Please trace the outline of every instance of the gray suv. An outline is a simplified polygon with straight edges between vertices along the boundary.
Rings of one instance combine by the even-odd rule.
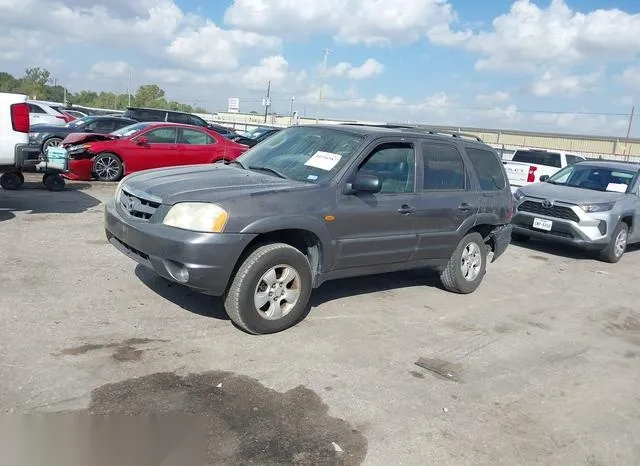
[[[639,164],[597,160],[580,162],[562,169],[550,177],[541,177],[542,182],[521,187],[514,194],[517,204],[517,211],[513,220],[513,239],[519,241],[525,241],[532,237],[576,246],[598,252],[601,260],[612,263],[619,262],[628,244],[640,242],[640,184],[639,180],[640,168]]]
[[[438,270],[445,289],[460,293],[471,293],[481,284],[487,265],[504,253],[510,241],[513,198],[502,164],[493,148],[475,140],[468,140],[456,133],[440,135],[413,128],[377,127],[354,125],[293,126],[276,134],[228,164],[160,169],[132,174],[123,179],[105,210],[105,232],[112,246],[165,278],[202,292],[223,297],[227,313],[236,324],[250,333],[261,334],[281,331],[300,321],[309,310],[311,291],[327,280],[427,267]]]

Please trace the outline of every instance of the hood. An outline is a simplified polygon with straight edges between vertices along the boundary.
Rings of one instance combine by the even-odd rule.
[[[67,145],[70,144],[76,144],[92,142],[99,141],[105,141],[119,139],[119,137],[114,135],[107,134],[91,133],[72,133],[67,135],[63,141],[63,144]]]
[[[548,199],[577,205],[613,202],[624,198],[626,195],[622,193],[610,192],[605,192],[560,185],[555,185],[544,182],[537,182],[518,188],[525,196],[543,199]]]
[[[264,173],[243,169],[239,167],[218,163],[210,165],[200,165],[150,170],[131,175],[123,182],[123,186],[162,199],[163,204],[173,204],[184,201],[207,202],[213,202],[232,197],[241,196],[252,196],[289,191],[307,190],[317,186],[312,184],[283,179]]]

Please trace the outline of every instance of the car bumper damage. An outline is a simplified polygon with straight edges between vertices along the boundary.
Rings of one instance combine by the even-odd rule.
[[[214,295],[223,295],[235,265],[242,252],[255,236],[247,234],[220,234],[193,232],[133,218],[129,218],[128,214],[120,211],[113,199],[107,203],[105,210],[105,233],[110,243],[125,255],[169,280],[179,283],[201,292]]]
[[[492,243],[493,247],[493,256],[491,262],[495,262],[500,256],[502,256],[507,249],[511,241],[511,237],[513,228],[514,227],[510,224],[499,227],[491,232],[488,239]]]

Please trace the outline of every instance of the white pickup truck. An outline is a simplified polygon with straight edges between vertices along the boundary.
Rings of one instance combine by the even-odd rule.
[[[537,149],[519,149],[515,151],[512,160],[502,160],[513,192],[515,192],[519,187],[539,181],[541,176],[545,175],[550,176],[568,165],[570,165],[586,159],[584,157],[560,151]]]
[[[26,95],[0,92],[0,174],[0,186],[5,189],[17,189],[24,183],[23,168],[34,166],[39,163],[39,151],[35,151],[28,143],[28,135],[30,127],[30,120],[29,109]]]

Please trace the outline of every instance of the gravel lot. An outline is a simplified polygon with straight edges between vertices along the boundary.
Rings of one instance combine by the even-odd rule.
[[[202,426],[170,436],[177,444],[202,437],[215,464],[477,464],[640,464],[640,290],[637,283],[640,248],[631,249],[617,266],[599,262],[583,254],[532,243],[526,247],[514,245],[490,268],[482,287],[474,295],[458,296],[440,290],[436,275],[423,271],[328,283],[316,292],[310,316],[293,329],[271,336],[248,336],[232,326],[215,298],[199,295],[156,277],[117,252],[105,241],[102,223],[103,202],[112,195],[115,185],[75,183],[62,193],[49,193],[31,176],[23,191],[0,191],[0,413],[60,412],[205,414]],[[165,455],[174,445],[157,439],[155,454]],[[425,358],[431,371],[414,364]]]

